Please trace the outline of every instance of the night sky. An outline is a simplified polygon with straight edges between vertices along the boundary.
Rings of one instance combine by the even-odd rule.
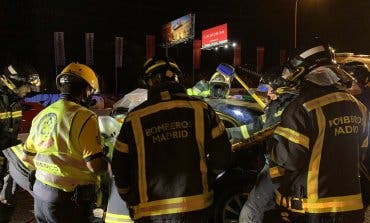
[[[0,65],[4,66],[12,61],[25,61],[33,64],[39,72],[45,91],[54,92],[54,79],[57,72],[54,63],[53,32],[60,31],[65,34],[66,63],[74,61],[84,62],[84,32],[91,32],[95,33],[94,58],[94,69],[103,78],[103,92],[112,93],[114,86],[114,36],[124,36],[124,67],[118,71],[118,78],[119,93],[126,93],[136,88],[141,66],[145,59],[145,34],[156,35],[158,53],[165,51],[160,45],[160,31],[162,25],[190,13],[195,13],[195,38],[200,39],[202,30],[225,23],[229,25],[229,39],[238,42],[242,48],[242,63],[255,69],[256,61],[256,46],[265,46],[265,70],[279,64],[279,50],[284,49],[290,51],[294,45],[294,8],[295,0],[239,0],[217,1],[180,1],[108,0],[104,1],[90,0],[0,0]],[[370,0],[298,0],[298,45],[314,36],[319,36],[328,40],[337,51],[370,54]],[[202,60],[201,69],[193,72],[197,80],[202,73],[212,73],[219,62],[233,63],[233,55],[231,50],[221,50],[217,51],[202,51]],[[188,42],[169,48],[169,56],[176,60],[186,75],[192,75],[192,43]]]

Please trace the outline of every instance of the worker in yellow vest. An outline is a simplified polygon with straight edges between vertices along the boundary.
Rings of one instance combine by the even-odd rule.
[[[36,180],[33,187],[35,216],[37,222],[89,222],[95,200],[99,174],[104,173],[107,169],[107,163],[102,151],[101,140],[98,126],[97,115],[85,107],[89,104],[89,99],[92,93],[99,91],[99,84],[97,76],[91,68],[83,64],[71,63],[63,69],[56,79],[57,88],[61,91],[60,99],[43,110],[33,119],[30,134],[25,143],[23,159],[35,166],[36,170]]]
[[[214,98],[218,98],[223,99],[228,97],[231,86],[231,83],[233,79],[233,75],[235,74],[235,68],[227,63],[222,63],[217,66],[216,71],[212,76],[209,81],[201,80],[196,83],[192,88],[187,88],[186,92],[188,95],[203,98],[208,98],[206,97]]]

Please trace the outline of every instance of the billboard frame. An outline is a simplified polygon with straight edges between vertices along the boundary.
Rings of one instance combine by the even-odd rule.
[[[164,48],[168,48],[182,43],[185,43],[194,39],[195,35],[195,15],[194,13],[190,13],[183,16],[169,22],[163,25],[162,26],[162,33],[161,31],[162,37],[162,45]],[[190,34],[186,37],[175,40],[172,39],[173,37],[174,30],[173,29],[174,26],[178,25],[178,27],[175,27],[175,30],[182,25],[182,22],[185,17],[190,17],[191,26],[189,30]],[[166,38],[168,38],[168,41],[166,41]]]

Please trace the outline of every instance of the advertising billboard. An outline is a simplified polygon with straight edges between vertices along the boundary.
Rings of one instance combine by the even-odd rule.
[[[193,14],[189,14],[184,16],[170,22],[162,26],[162,33],[163,43],[166,47],[175,45],[189,40],[194,38],[195,20],[195,15]]]
[[[224,24],[220,25],[219,25],[202,31],[202,49],[205,49],[220,45],[228,42],[228,34],[227,23]]]

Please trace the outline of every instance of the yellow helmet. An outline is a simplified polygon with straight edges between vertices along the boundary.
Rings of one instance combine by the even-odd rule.
[[[79,77],[86,81],[92,88],[94,92],[95,93],[99,92],[99,84],[98,79],[96,74],[91,68],[86,65],[77,63],[70,63],[70,64],[66,66],[56,78],[57,85],[58,87],[61,83],[61,77],[65,75],[71,75]]]

